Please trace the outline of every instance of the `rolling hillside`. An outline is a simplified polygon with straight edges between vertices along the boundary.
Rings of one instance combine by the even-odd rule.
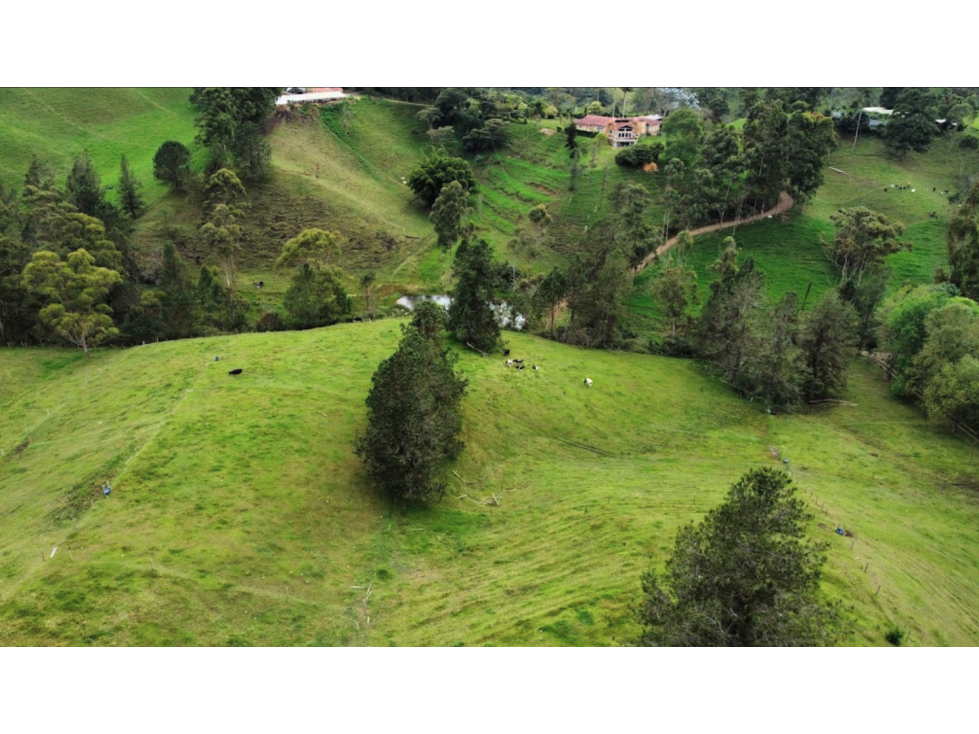
[[[87,148],[106,185],[113,186],[117,182],[121,154],[126,155],[136,176],[142,181],[147,199],[154,199],[165,190],[152,178],[152,159],[160,144],[169,139],[180,141],[194,150],[193,139],[197,131],[193,121],[196,111],[188,100],[190,88],[58,88],[44,89],[22,88],[0,88],[0,180],[6,186],[21,189],[32,155],[52,165],[62,182],[77,155]]]
[[[543,366],[539,372],[518,373],[465,351],[459,365],[471,382],[465,404],[465,452],[450,474],[451,488],[443,502],[427,510],[390,507],[368,488],[351,446],[365,419],[364,400],[375,366],[396,347],[398,321],[385,320],[312,331],[178,341],[98,354],[90,360],[58,350],[5,350],[0,375],[0,634],[9,645],[266,644],[474,645],[628,644],[636,633],[630,610],[639,592],[639,575],[651,559],[662,565],[679,525],[699,519],[747,468],[774,462],[768,447],[778,447],[818,517],[810,532],[832,544],[824,590],[855,605],[858,625],[853,644],[879,644],[892,623],[913,631],[912,644],[970,645],[979,643],[979,514],[974,473],[976,448],[934,430],[915,409],[893,402],[872,366],[855,363],[847,403],[813,416],[767,416],[703,377],[691,362],[628,354],[581,351],[529,336],[509,335],[513,352]],[[838,522],[856,534],[854,546],[833,532]],[[108,479],[114,490],[106,500],[98,489]],[[583,375],[595,379],[592,390],[580,385]]]

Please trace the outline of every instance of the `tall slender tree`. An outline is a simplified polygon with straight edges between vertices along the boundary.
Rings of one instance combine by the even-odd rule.
[[[145,209],[145,204],[139,192],[141,185],[133,173],[125,154],[122,154],[120,161],[119,196],[120,205],[129,216],[134,219],[140,216]]]

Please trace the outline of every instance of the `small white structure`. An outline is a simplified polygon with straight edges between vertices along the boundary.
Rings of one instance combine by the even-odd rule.
[[[276,102],[276,106],[282,108],[295,104],[326,103],[341,101],[347,98],[347,95],[343,92],[342,88],[319,88],[299,94],[292,94],[286,93],[277,98]]]
[[[583,382],[585,386],[590,387],[593,385],[593,381],[589,378],[585,378]]]

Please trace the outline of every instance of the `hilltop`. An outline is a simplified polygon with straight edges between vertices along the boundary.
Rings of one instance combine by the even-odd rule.
[[[630,609],[639,592],[639,575],[651,560],[662,565],[678,526],[701,518],[748,467],[778,463],[768,449],[778,448],[817,517],[810,533],[832,544],[824,586],[829,595],[855,604],[858,624],[854,644],[883,644],[883,634],[893,623],[912,631],[916,644],[970,645],[979,641],[979,592],[970,580],[979,561],[973,447],[934,430],[914,408],[889,400],[874,367],[855,362],[845,403],[809,416],[769,416],[706,378],[694,363],[640,355],[579,350],[530,336],[510,335],[510,348],[543,368],[521,374],[465,351],[459,366],[471,384],[464,405],[466,450],[451,471],[448,497],[428,510],[388,506],[372,492],[352,451],[353,438],[365,421],[364,399],[376,364],[393,350],[399,335],[396,319],[309,331],[186,340],[100,353],[89,361],[62,350],[6,349],[0,377],[0,538],[0,629],[7,644],[296,644],[449,645],[629,644],[636,631]],[[832,532],[839,523],[856,534],[855,543]],[[114,489],[106,500],[98,489],[107,478]],[[581,386],[582,375],[595,380],[592,390]]]

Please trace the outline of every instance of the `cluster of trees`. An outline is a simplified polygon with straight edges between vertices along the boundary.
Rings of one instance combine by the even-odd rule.
[[[667,227],[677,230],[688,229],[697,224],[728,219],[745,213],[763,211],[775,205],[784,190],[800,204],[810,199],[822,183],[825,163],[835,143],[835,132],[830,118],[809,111],[786,108],[780,99],[766,99],[755,103],[751,108],[743,131],[739,134],[728,126],[717,126],[705,132],[699,115],[692,109],[679,109],[665,120],[661,129],[666,148],[658,157],[668,186],[665,198]]]
[[[445,88],[438,95],[431,106],[418,113],[418,117],[428,125],[430,139],[435,147],[444,147],[458,138],[466,151],[481,152],[497,150],[505,146],[510,138],[506,123],[515,117],[522,118],[528,107],[514,95],[495,90],[472,88]]]
[[[624,337],[621,331],[622,302],[631,286],[632,276],[630,269],[650,253],[662,241],[659,233],[646,224],[646,215],[653,199],[645,185],[633,183],[622,183],[613,188],[609,196],[610,208],[607,216],[592,227],[570,256],[566,268],[555,267],[544,277],[526,275],[511,267],[511,277],[502,286],[512,292],[512,302],[516,309],[527,318],[530,329],[546,323],[551,337],[564,342],[584,346],[607,348],[619,345]],[[550,225],[551,219],[545,207],[539,205],[528,212],[527,220],[516,229],[511,248],[525,253],[528,261],[551,243]],[[555,328],[556,314],[565,302],[570,312],[570,322],[559,329]]]
[[[271,164],[271,150],[264,137],[275,110],[275,101],[281,89],[249,87],[241,88],[218,87],[214,88],[194,88],[190,101],[199,107],[199,113],[195,120],[198,130],[197,140],[210,152],[204,174],[211,174],[222,168],[233,168],[243,180],[257,181],[267,177]]]
[[[762,398],[768,404],[787,406],[801,401],[810,402],[830,397],[845,388],[849,353],[854,344],[853,333],[857,318],[853,307],[842,298],[837,290],[832,290],[809,312],[803,312],[797,294],[788,292],[774,305],[768,305],[763,297],[764,275],[750,258],[739,264],[736,242],[730,237],[725,239],[725,248],[712,268],[720,277],[711,284],[711,294],[691,330],[690,339],[694,353],[714,366],[723,379],[745,393]]]
[[[766,468],[750,470],[732,487],[723,503],[709,512],[701,523],[680,528],[663,574],[651,569],[642,576],[643,593],[637,615],[642,628],[641,643],[650,646],[707,646],[722,647],[829,646],[843,639],[853,627],[847,609],[822,597],[819,587],[828,544],[807,539],[807,527],[814,518],[796,495],[792,481],[783,471]]]
[[[913,288],[905,286],[884,302],[880,310],[880,349],[888,354],[893,373],[892,389],[897,395],[915,396],[921,399],[931,419],[940,424],[963,424],[979,429],[979,303],[961,295],[955,286],[947,282]]]
[[[221,168],[205,178],[191,176],[188,149],[170,140],[160,147],[154,162],[154,175],[171,186],[193,191],[201,206],[202,220],[191,246],[205,255],[198,258],[199,269],[194,275],[172,242],[165,242],[158,268],[136,258],[129,240],[134,221],[145,209],[140,185],[124,155],[121,160],[116,203],[111,202],[87,151],[77,156],[62,186],[49,166],[34,158],[21,193],[0,189],[0,344],[67,342],[85,350],[110,340],[120,344],[204,335],[248,329],[249,302],[238,293],[238,266],[244,241],[243,224],[249,210],[244,185],[233,170]],[[339,235],[311,229],[286,243],[280,265],[298,267],[283,301],[284,319],[271,312],[260,320],[259,329],[307,328],[332,324],[351,313],[351,301],[344,290],[342,275],[334,265],[339,256]]]
[[[893,114],[887,125],[884,135],[885,146],[894,157],[903,158],[910,152],[925,152],[934,138],[944,131],[955,129],[962,130],[967,122],[971,121],[979,110],[979,97],[973,92],[964,89],[886,88],[881,97],[881,104],[893,110]],[[946,121],[939,125],[938,120]]]
[[[51,338],[62,339],[85,350],[119,333],[119,327],[137,324],[142,314],[138,268],[132,256],[128,238],[132,222],[144,209],[139,185],[124,155],[120,161],[119,207],[106,199],[106,190],[86,150],[75,159],[63,187],[57,184],[54,169],[33,157],[21,194],[0,188],[0,339],[5,343],[45,343]]]

